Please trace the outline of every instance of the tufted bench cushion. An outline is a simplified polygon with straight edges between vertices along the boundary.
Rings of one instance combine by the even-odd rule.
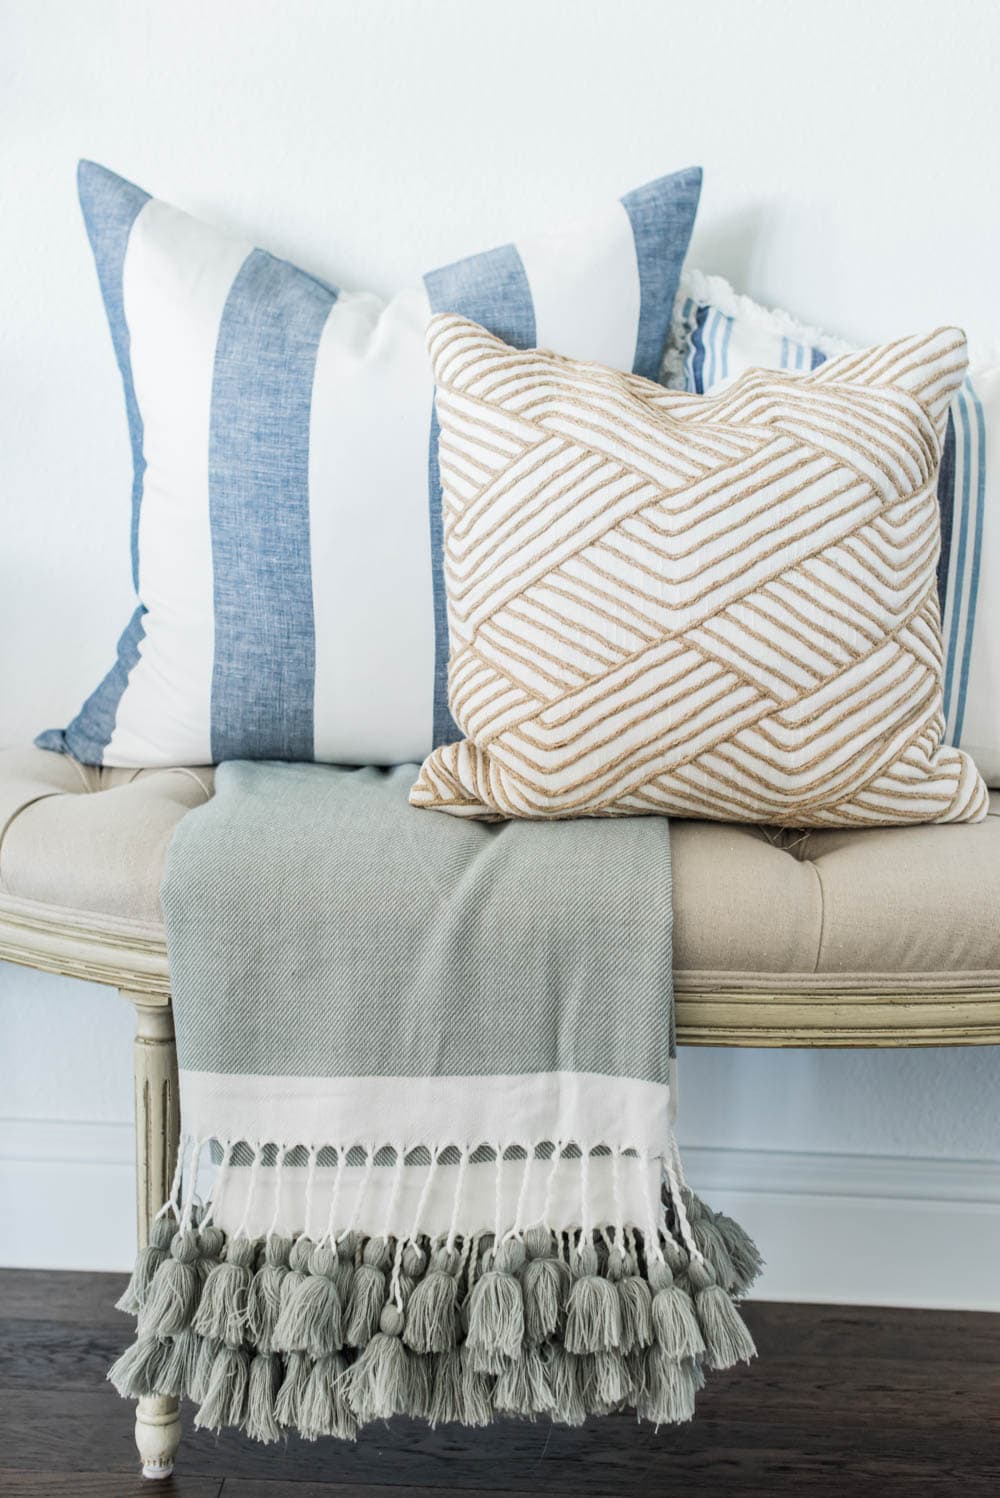
[[[213,771],[202,768],[141,771],[83,766],[65,755],[32,748],[0,752],[0,896],[89,915],[95,922],[134,923],[139,929],[162,931],[158,889],[166,849],[178,821],[189,810],[205,802],[212,795]]]
[[[676,821],[672,825],[675,903],[675,962],[678,992],[832,997],[847,990],[875,995],[1000,989],[1000,794],[993,792],[989,815],[983,824],[800,833],[718,823]],[[67,757],[31,748],[0,752],[0,916],[58,919],[63,927],[161,949],[163,940],[158,888],[165,850],[177,821],[212,794],[212,771],[204,769],[134,771],[83,767]]]

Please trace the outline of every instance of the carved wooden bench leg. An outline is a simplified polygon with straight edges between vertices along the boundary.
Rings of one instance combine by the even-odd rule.
[[[122,995],[134,1005],[136,1013],[134,1055],[138,1242],[141,1246],[147,1243],[151,1221],[170,1193],[177,1154],[179,1135],[179,1101],[177,1063],[172,1010],[168,999],[122,990]],[[144,1478],[163,1479],[171,1475],[182,1432],[178,1399],[160,1396],[144,1396],[137,1401],[135,1436]]]

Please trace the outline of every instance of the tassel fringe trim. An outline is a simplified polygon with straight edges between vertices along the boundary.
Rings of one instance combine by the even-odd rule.
[[[755,1347],[736,1304],[763,1267],[758,1250],[736,1222],[711,1210],[684,1187],[679,1204],[664,1192],[664,1226],[654,1239],[631,1227],[557,1233],[538,1227],[504,1237],[383,1239],[348,1234],[338,1242],[226,1234],[190,1213],[182,1230],[171,1209],[158,1216],[119,1306],[137,1316],[136,1338],[107,1375],[123,1396],[158,1394],[187,1397],[198,1404],[195,1425],[213,1430],[234,1427],[267,1444],[292,1428],[309,1440],[326,1435],[349,1441],[369,1422],[403,1414],[437,1424],[489,1425],[496,1417],[546,1418],[565,1425],[581,1425],[588,1415],[627,1409],[656,1426],[689,1421],[707,1370],[723,1369],[755,1357]]]

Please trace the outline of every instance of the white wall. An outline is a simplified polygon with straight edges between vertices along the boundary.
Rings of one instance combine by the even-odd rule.
[[[1000,90],[996,88],[1000,15],[990,0],[836,0],[698,0],[155,0],[0,0],[0,744],[66,720],[106,665],[131,606],[128,567],[129,457],[120,388],[73,187],[76,157],[90,155],[157,193],[345,285],[387,291],[431,265],[564,220],[659,173],[700,161],[707,176],[691,262],[847,337],[872,339],[955,319],[984,347],[1000,333]],[[693,1174],[756,1227],[772,1265],[765,1293],[801,1298],[996,1305],[1000,1234],[996,1051],[937,1053],[688,1053],[682,1058],[683,1126]],[[0,1202],[0,1261],[113,1265],[129,1257],[129,1011],[109,992],[0,967]],[[100,1202],[98,1223],[83,1227],[86,1202]],[[959,1234],[961,1272],[948,1246],[947,1233]]]

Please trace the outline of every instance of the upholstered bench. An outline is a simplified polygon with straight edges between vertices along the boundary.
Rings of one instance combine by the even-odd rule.
[[[881,1046],[1000,1043],[1000,794],[992,792],[989,817],[980,825],[852,831],[793,832],[715,823],[675,822],[672,827],[678,1032],[682,1044],[760,1046]],[[83,767],[68,758],[31,748],[0,753],[0,958],[113,986],[136,1006],[135,1077],[139,1238],[170,1189],[178,1127],[176,1067],[168,969],[158,891],[165,850],[179,818],[212,796],[213,772],[205,768],[134,771]],[[175,1400],[147,1398],[138,1403],[136,1438],[147,1472],[168,1472],[180,1433]]]

